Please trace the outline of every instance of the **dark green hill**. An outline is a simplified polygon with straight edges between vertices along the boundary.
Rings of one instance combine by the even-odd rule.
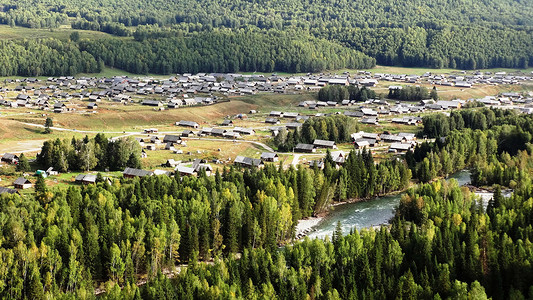
[[[53,28],[68,24],[75,29],[100,31],[119,36],[134,36],[136,41],[117,41],[111,40],[83,42],[83,48],[106,63],[137,73],[152,72],[160,73],[206,71],[222,72],[237,69],[241,71],[318,71],[342,67],[364,68],[374,64],[364,54],[373,58],[378,64],[417,67],[473,69],[506,67],[511,68],[526,68],[533,65],[533,0],[489,0],[479,1],[457,0],[400,1],[396,0],[328,0],[250,1],[186,0],[173,1],[151,0],[0,0],[0,23],[33,28]],[[162,56],[161,51],[170,52],[166,47],[179,43],[192,44],[192,50],[182,55]],[[139,49],[148,54],[136,58],[135,62],[119,63],[116,58],[130,57]],[[202,43],[200,52],[195,48],[202,37],[215,44]],[[106,51],[105,55],[90,50],[102,46]],[[168,60],[157,63],[150,60],[154,56]],[[160,42],[142,42],[156,39],[165,38]],[[228,57],[235,48],[237,57]],[[11,57],[8,50],[3,56]],[[9,72],[3,75],[21,74]]]

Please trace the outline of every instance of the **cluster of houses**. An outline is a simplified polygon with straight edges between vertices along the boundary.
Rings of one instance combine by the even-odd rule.
[[[359,149],[367,147],[373,147],[377,146],[382,143],[390,143],[388,150],[390,152],[396,153],[399,152],[406,152],[412,149],[416,146],[416,135],[413,133],[405,133],[401,132],[397,134],[392,134],[385,132],[381,134],[375,133],[369,133],[361,131],[351,135],[355,148]]]
[[[30,78],[19,80],[6,80],[5,83],[19,84],[12,88],[0,88],[0,104],[9,107],[29,107],[53,111],[58,113],[80,109],[79,105],[70,105],[70,99],[87,100],[87,105],[83,108],[95,111],[98,107],[98,102],[103,100],[121,103],[137,102],[142,105],[151,106],[161,110],[187,106],[210,105],[221,101],[217,96],[200,97],[195,94],[213,95],[215,93],[226,95],[247,95],[259,92],[285,93],[303,90],[317,90],[327,85],[352,85],[374,87],[381,81],[390,81],[415,84],[421,83],[468,88],[475,84],[517,84],[532,80],[533,74],[510,75],[504,72],[463,74],[440,75],[428,73],[421,75],[397,75],[360,71],[356,74],[324,74],[300,76],[281,76],[247,75],[235,73],[216,73],[178,74],[167,79],[139,78],[131,78],[124,76],[108,78],[69,77],[49,78],[45,80]],[[312,109],[342,105],[346,106],[356,104],[355,101],[345,100],[340,102],[304,101],[298,105]],[[6,99],[7,92],[16,92],[17,96]],[[399,89],[402,85],[389,87]],[[138,101],[134,101],[134,97],[140,97]]]
[[[523,74],[515,75],[504,72],[484,72],[476,71],[471,74],[466,74],[466,72],[461,72],[458,74],[452,74],[446,75],[427,72],[422,75],[413,75],[405,74],[401,75],[378,73],[373,73],[365,71],[360,71],[358,75],[363,75],[369,79],[392,82],[411,83],[411,84],[428,83],[433,85],[452,86],[463,88],[469,88],[476,84],[490,84],[494,85],[503,84],[518,84],[533,80],[533,74]]]
[[[244,135],[255,135],[255,130],[250,128],[240,127],[234,127],[230,130],[225,128],[200,127],[198,123],[191,121],[182,120],[174,124],[182,127],[191,128],[183,131],[180,137],[190,137],[195,135],[202,136],[207,136],[222,137],[234,139],[237,139]],[[221,126],[229,126],[233,124],[232,120],[227,119],[222,122]],[[195,128],[195,131],[191,130]]]
[[[176,108],[184,106],[203,105],[210,105],[218,102],[217,97],[197,97],[196,94],[208,94],[219,93],[225,95],[246,95],[264,92],[283,93],[306,89],[318,89],[326,85],[360,85],[375,86],[378,80],[370,79],[354,79],[347,75],[340,76],[320,75],[314,75],[290,77],[273,75],[272,76],[216,73],[199,73],[197,74],[179,74],[164,80],[149,78],[131,78],[124,76],[120,76],[109,78],[70,77],[49,78],[45,80],[39,80],[35,78],[28,78],[20,80],[6,80],[5,84],[19,84],[12,88],[0,88],[0,93],[5,95],[9,92],[16,92],[18,96],[8,99],[0,95],[0,105],[11,107],[29,107],[62,112],[76,109],[67,102],[73,99],[90,101],[86,108],[94,110],[98,108],[98,102],[104,100],[121,103],[133,102],[133,97],[138,96],[143,100],[139,104],[161,108]],[[162,100],[148,99],[151,95]]]
[[[332,149],[337,149],[337,146],[335,142],[326,140],[315,139],[312,144],[299,143],[295,146],[294,151],[295,152],[308,153],[313,153],[317,151],[315,150],[321,148]]]

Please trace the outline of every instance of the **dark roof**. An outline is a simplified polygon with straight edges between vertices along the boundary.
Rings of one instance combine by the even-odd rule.
[[[145,176],[149,176],[153,175],[153,172],[139,169],[131,168],[127,167],[123,172],[123,175],[136,176],[141,177]]]
[[[309,162],[310,167],[314,167],[315,165],[319,168],[322,168],[324,165],[324,161],[322,160],[313,160]]]
[[[346,111],[343,113],[347,116],[352,117],[362,117],[365,115],[361,112],[357,111],[353,112],[355,111]]]
[[[13,184],[16,185],[23,185],[28,183],[32,183],[29,180],[23,177],[20,177],[16,179]]]
[[[227,132],[227,130],[226,129],[214,128],[211,130],[211,134],[214,134],[221,135]]]
[[[143,100],[142,103],[142,105],[157,106],[161,105],[161,102],[156,100]]]
[[[10,153],[5,153],[2,158],[2,159],[7,160],[19,159],[18,158],[18,156],[14,154]]]
[[[279,156],[275,153],[267,152],[263,152],[261,156],[261,159],[271,159]]]
[[[177,124],[180,126],[186,126],[195,127],[199,126],[198,123],[190,121],[186,121],[182,120]]]
[[[275,118],[266,118],[265,122],[268,123],[274,123],[274,124],[279,122],[279,120]]]
[[[302,123],[294,122],[290,123],[286,123],[285,127],[286,125],[286,129],[287,128],[293,129],[298,128],[302,126]]]
[[[165,135],[163,139],[163,142],[166,143],[170,142],[174,143],[180,140],[181,140],[180,136],[174,135]]]
[[[234,162],[240,164],[248,166],[258,166],[262,164],[263,164],[261,160],[262,159],[257,159],[246,157],[241,156],[237,156]]]
[[[0,187],[0,194],[6,193],[10,194],[14,194],[18,192],[17,190],[4,187]]]
[[[310,150],[314,149],[314,145],[308,144],[298,143],[295,148],[297,150]]]

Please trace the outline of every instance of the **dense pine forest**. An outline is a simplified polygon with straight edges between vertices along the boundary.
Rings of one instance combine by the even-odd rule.
[[[347,68],[370,68],[375,64],[440,68],[476,69],[501,67],[526,68],[533,64],[533,5],[531,1],[488,0],[483,2],[451,1],[355,1],[207,1],[187,0],[175,2],[161,1],[120,0],[106,1],[54,0],[22,1],[0,0],[0,23],[12,26],[53,29],[68,24],[74,29],[103,31],[116,36],[135,37],[126,40],[113,37],[98,41],[53,41],[78,48],[70,55],[85,63],[68,70],[39,56],[32,58],[31,53],[23,54],[10,43],[3,53],[5,61],[14,61],[0,75],[62,75],[98,71],[102,63],[139,74],[152,73],[261,71],[311,72]],[[27,70],[27,60],[39,65],[47,64],[47,68]],[[50,40],[38,40],[35,42],[49,48]],[[23,55],[21,60],[10,59]],[[84,49],[93,56],[88,57]],[[61,58],[61,52],[54,55]],[[236,57],[231,56],[236,49]]]

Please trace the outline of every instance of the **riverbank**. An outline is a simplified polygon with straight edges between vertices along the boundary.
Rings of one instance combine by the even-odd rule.
[[[296,228],[295,235],[296,239],[299,239],[304,237],[315,229],[313,228],[318,225],[324,218],[324,217],[319,216],[321,217],[310,217],[305,219],[299,220],[297,225]]]
[[[318,216],[324,218],[311,228],[306,235],[310,238],[323,238],[326,236],[331,236],[335,230],[339,221],[341,224],[342,233],[346,234],[355,229],[360,230],[364,228],[378,228],[382,225],[387,225],[394,216],[395,211],[399,204],[402,196],[408,188],[416,186],[416,182],[410,182],[409,187],[401,190],[374,197],[366,198],[353,198],[340,202],[336,202],[331,204],[328,211]],[[455,179],[460,186],[470,183],[470,172],[467,170],[461,170],[449,176],[446,180]],[[297,236],[300,239],[304,236]]]

